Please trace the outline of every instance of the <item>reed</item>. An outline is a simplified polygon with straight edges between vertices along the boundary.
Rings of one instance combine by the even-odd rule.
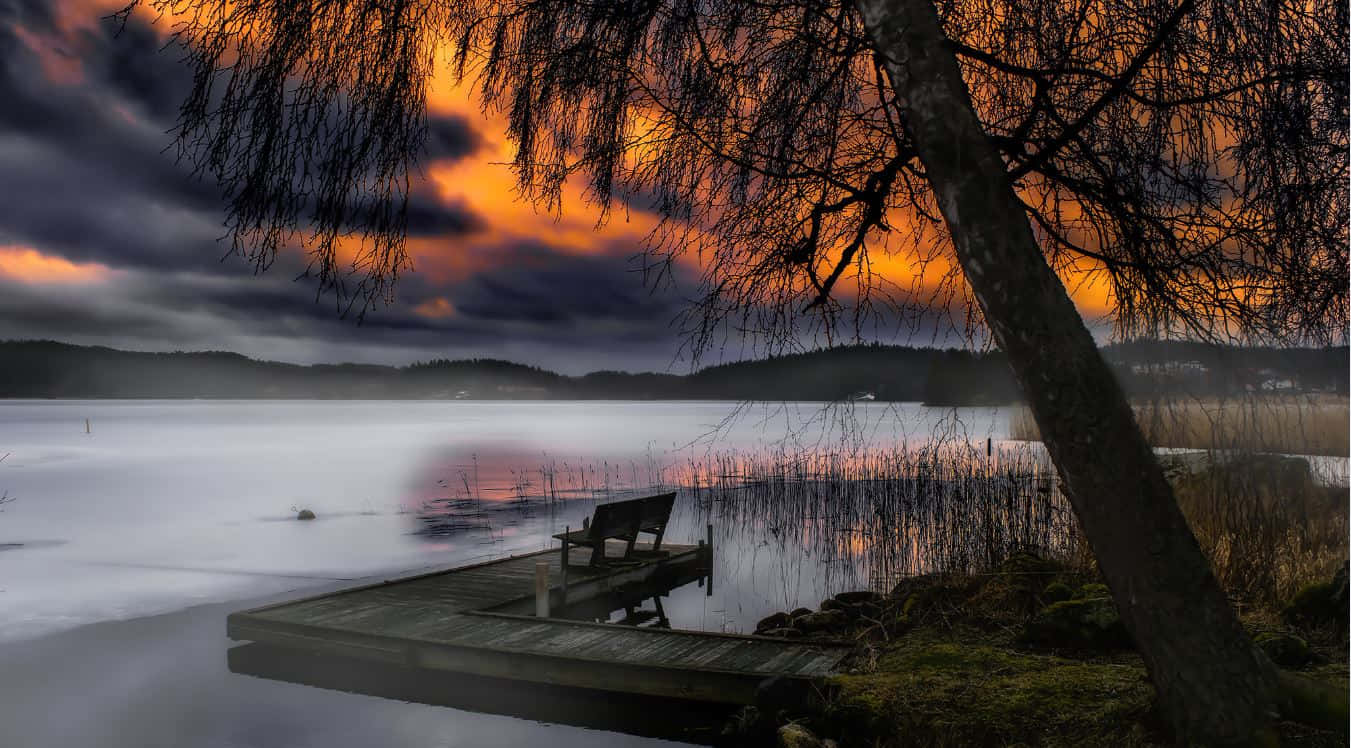
[[[1326,395],[1262,395],[1230,400],[1174,400],[1139,402],[1134,405],[1137,420],[1150,444],[1159,447],[1314,455],[1347,456],[1351,451],[1348,425],[1351,421],[1351,409],[1346,398]],[[1040,432],[1027,407],[1019,407],[1010,414],[1010,439],[1040,442]]]
[[[1322,484],[1306,460],[1266,454],[1242,453],[1206,456],[1189,470],[1173,471],[1172,480],[1178,502],[1222,584],[1232,598],[1252,606],[1275,608],[1289,601],[1303,585],[1329,578],[1347,559],[1348,518],[1347,487]]]
[[[589,464],[549,462],[532,475],[511,471],[506,500],[481,502],[465,481],[464,499],[447,498],[423,511],[427,529],[453,533],[481,525],[495,512],[547,509],[564,500],[608,500],[675,488],[681,493],[672,518],[697,527],[710,522],[721,535],[718,546],[731,553],[757,554],[766,544],[775,546],[779,557],[821,566],[828,586],[838,589],[863,586],[886,591],[901,578],[921,574],[979,574],[992,571],[1011,555],[1025,550],[1083,572],[1093,572],[1093,558],[1043,447],[1033,443],[973,444],[959,438],[883,449],[827,449],[708,453],[674,464],[605,462]],[[1347,488],[1330,486],[1304,459],[1245,452],[1216,452],[1165,457],[1179,503],[1226,590],[1239,602],[1271,609],[1288,600],[1301,585],[1328,577],[1347,556]]]
[[[715,455],[686,464],[681,483],[718,527],[741,538],[728,538],[735,544],[773,542],[812,556],[842,573],[862,575],[873,587],[888,588],[899,578],[924,573],[976,573],[990,570],[1015,551],[1031,551],[1075,565],[1083,566],[1088,558],[1077,523],[1042,452],[1026,447],[999,448],[987,453],[964,443],[941,443],[918,448],[900,447],[881,451],[738,454]]]

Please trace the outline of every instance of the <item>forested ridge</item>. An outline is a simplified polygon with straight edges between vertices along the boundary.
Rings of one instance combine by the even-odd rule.
[[[0,341],[0,398],[306,398],[359,399],[615,399],[840,400],[867,393],[883,401],[923,401],[939,405],[992,405],[1016,401],[1016,390],[1002,353],[885,345],[855,345],[714,365],[685,374],[600,371],[574,377],[519,363],[493,359],[433,360],[399,367],[361,364],[302,365],[252,359],[232,352],[137,352],[48,341]],[[1223,347],[1189,343],[1122,343],[1103,349],[1130,392],[1169,390],[1207,396],[1274,387],[1299,391],[1347,391],[1348,347],[1287,349]]]

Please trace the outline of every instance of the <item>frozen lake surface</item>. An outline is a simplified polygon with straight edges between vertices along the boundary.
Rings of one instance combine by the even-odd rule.
[[[0,492],[14,499],[0,507],[0,721],[0,746],[307,748],[554,745],[558,748],[663,744],[605,722],[616,713],[666,713],[666,706],[634,706],[607,694],[589,696],[568,715],[531,713],[520,683],[437,686],[443,706],[429,706],[416,697],[381,698],[232,672],[226,663],[225,615],[234,610],[428,567],[449,567],[553,546],[550,534],[581,523],[597,502],[642,492],[712,455],[815,451],[838,453],[928,443],[934,436],[998,444],[1007,434],[1007,414],[1002,410],[874,403],[746,406],[708,402],[0,401]],[[818,604],[827,594],[869,583],[856,558],[807,543],[790,525],[816,512],[812,507],[785,514],[774,504],[717,528],[713,596],[690,584],[663,601],[673,627],[747,632],[768,612]],[[688,492],[681,492],[666,536],[675,543],[703,538],[707,516]],[[300,507],[316,512],[314,522],[294,519]]]
[[[706,453],[858,444],[885,446],[957,429],[975,439],[1006,434],[1006,416],[996,409],[925,408],[916,404],[863,403],[832,407],[811,403],[743,406],[724,402],[0,401],[0,488],[13,499],[0,516],[0,641],[34,636],[87,623],[167,612],[196,604],[244,598],[398,571],[466,563],[550,546],[549,535],[588,516],[595,501],[624,488],[642,488],[656,470]],[[787,558],[769,548],[726,556],[720,597],[702,603],[710,611],[702,626],[734,628],[762,610],[818,603],[825,583],[809,558]],[[470,527],[427,537],[420,515],[427,501],[454,498],[480,500],[489,510]],[[517,508],[511,497],[544,492],[591,499]],[[701,536],[692,516],[669,536],[679,542]],[[293,519],[298,508],[311,508],[320,519],[306,523]]]

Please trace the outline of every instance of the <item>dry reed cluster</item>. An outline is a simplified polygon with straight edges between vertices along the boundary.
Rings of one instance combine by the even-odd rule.
[[[763,544],[776,544],[785,555],[824,564],[828,583],[841,588],[865,583],[885,591],[901,577],[927,573],[977,574],[990,571],[1015,551],[1030,551],[1091,572],[1093,559],[1044,449],[1035,444],[976,445],[957,439],[877,450],[828,450],[709,454],[670,466],[650,457],[641,463],[549,464],[535,471],[511,472],[513,486],[506,490],[516,504],[529,495],[548,504],[567,498],[611,499],[661,488],[678,488],[681,494],[674,515],[700,526],[711,521],[728,551],[752,553]],[[1260,453],[1226,451],[1164,456],[1180,504],[1227,591],[1238,601],[1271,609],[1286,601],[1306,582],[1327,578],[1347,557],[1347,489],[1316,480],[1307,460]]]
[[[1089,572],[1094,564],[1090,551],[1044,452],[1029,445],[997,448],[988,453],[963,443],[856,453],[820,452],[802,454],[720,455],[686,466],[681,482],[698,507],[737,542],[778,542],[840,567],[836,574],[864,576],[875,588],[887,589],[900,577],[931,572],[965,574],[989,572],[1015,551],[1027,550]],[[1346,487],[1322,485],[1304,459],[1249,453],[1210,453],[1169,460],[1170,472],[1180,504],[1223,585],[1237,601],[1271,610],[1288,601],[1302,585],[1329,577],[1347,558],[1348,516]]]
[[[1027,447],[998,448],[989,453],[963,443],[851,453],[831,452],[716,455],[686,466],[683,484],[718,527],[737,534],[761,534],[760,540],[795,545],[825,562],[866,577],[875,587],[887,587],[900,577],[929,572],[976,573],[990,569],[1016,550],[1029,550],[1078,564],[1087,558],[1075,518],[1042,453]]]
[[[1320,485],[1305,459],[1247,453],[1204,460],[1197,469],[1175,472],[1173,482],[1177,499],[1221,582],[1232,597],[1247,604],[1270,608],[1289,601],[1302,585],[1329,578],[1348,556],[1348,512],[1347,487]]]
[[[1151,444],[1158,447],[1342,456],[1349,455],[1351,414],[1347,398],[1324,395],[1262,395],[1233,400],[1196,400],[1192,399],[1140,402],[1134,405],[1137,419]],[[1030,411],[1021,406],[1010,414],[1010,438],[1026,441],[1040,441],[1040,433]]]

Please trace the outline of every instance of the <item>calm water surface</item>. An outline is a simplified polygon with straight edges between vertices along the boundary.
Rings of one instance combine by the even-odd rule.
[[[225,662],[224,615],[247,604],[379,575],[473,562],[551,546],[550,534],[580,523],[598,501],[628,496],[675,477],[707,454],[890,446],[954,433],[979,442],[1007,434],[1006,415],[997,409],[930,409],[915,404],[765,405],[695,402],[7,401],[0,408],[0,491],[15,499],[0,511],[0,668],[10,675],[0,681],[0,745],[214,746],[511,745],[547,740],[565,745],[633,744],[635,736],[282,683],[229,672]],[[825,595],[860,582],[857,571],[762,531],[720,527],[713,597],[696,588],[676,591],[664,606],[675,627],[744,632],[769,611],[817,604]],[[680,543],[702,537],[707,516],[683,493],[666,537]],[[299,507],[318,514],[313,523],[294,520]]]

